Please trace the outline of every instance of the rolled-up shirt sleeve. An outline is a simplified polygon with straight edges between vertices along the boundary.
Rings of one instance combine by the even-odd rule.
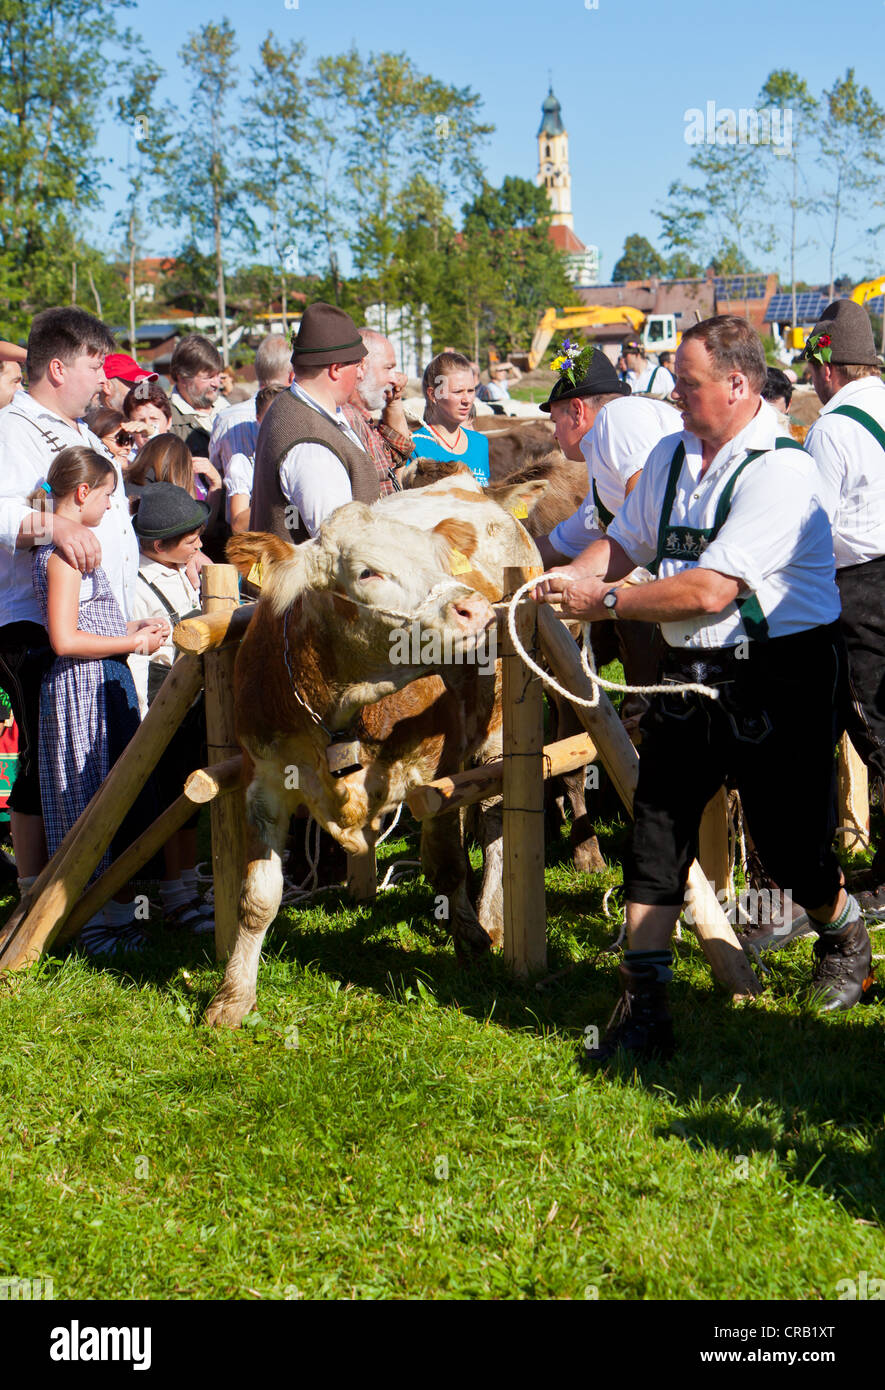
[[[0,545],[10,552],[14,552],[23,520],[34,510],[26,501],[27,496],[33,491],[41,476],[33,464],[29,462],[22,463],[23,450],[12,445],[10,441],[2,441],[0,445]]]
[[[10,552],[14,552],[23,521],[30,514],[33,509],[19,498],[0,493],[0,544]]]
[[[596,540],[602,539],[604,534],[597,524],[597,516],[592,494],[588,493],[581,505],[575,513],[558,524],[550,533],[548,538],[555,551],[574,559]]]
[[[608,538],[616,542],[636,565],[647,566],[656,556],[663,496],[669,469],[669,455],[655,449],[641,472],[637,484],[626,498],[622,507],[607,528]]]
[[[279,469],[281,488],[288,502],[296,508],[310,536],[315,536],[322,523],[336,508],[352,501],[352,488],[347,471],[333,452],[321,444],[305,443],[294,446],[284,458]]]

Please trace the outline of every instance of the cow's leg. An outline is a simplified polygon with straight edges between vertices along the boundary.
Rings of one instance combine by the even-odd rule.
[[[450,927],[459,958],[481,955],[488,951],[494,942],[483,928],[470,902],[467,890],[467,863],[462,836],[460,814],[455,812],[428,818],[422,824],[421,859],[425,874],[437,893],[445,898]]]
[[[255,779],[246,794],[247,835],[247,866],[239,903],[238,932],[234,949],[228,961],[222,984],[206,1011],[206,1022],[212,1026],[238,1027],[245,1016],[254,1007],[261,946],[268,927],[278,913],[283,887],[282,859],[292,807],[279,788],[266,781]]]

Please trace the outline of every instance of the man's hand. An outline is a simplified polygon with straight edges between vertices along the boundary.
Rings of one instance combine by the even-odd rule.
[[[542,578],[531,592],[531,596],[538,602],[559,603],[564,616],[585,621],[601,620],[610,616],[607,609],[603,606],[602,599],[612,586],[610,582],[601,579],[595,575],[577,575],[569,570],[552,570]]]
[[[395,380],[393,384],[385,388],[384,394],[385,404],[389,405],[396,401],[400,400],[408,379],[404,373],[396,373]]]
[[[94,529],[53,514],[52,519],[52,542],[66,562],[83,574],[90,573],[101,564],[101,547]]]

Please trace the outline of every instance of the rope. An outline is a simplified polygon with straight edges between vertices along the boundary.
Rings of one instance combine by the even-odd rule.
[[[376,847],[384,842],[389,836],[400,820],[403,803],[399,803],[396,809],[393,819],[388,827],[376,842]]]
[[[627,693],[650,694],[662,694],[697,693],[713,699],[719,699],[719,692],[714,688],[695,682],[680,684],[634,686],[610,681],[602,677],[596,672],[590,637],[590,623],[581,623],[584,645],[580,655],[582,669],[594,687],[593,696],[589,699],[577,696],[566,689],[531,658],[525,649],[516,631],[515,614],[518,603],[541,581],[539,577],[527,581],[518,588],[507,606],[507,618],[508,632],[515,651],[532,672],[540,678],[545,685],[556,691],[573,704],[588,708],[596,708],[599,703],[599,688]]]

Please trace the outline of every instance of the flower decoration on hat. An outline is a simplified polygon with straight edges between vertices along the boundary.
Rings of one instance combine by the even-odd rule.
[[[831,336],[827,333],[817,333],[810,336],[807,342],[804,354],[807,360],[812,360],[820,364],[830,363],[832,358],[832,343]]]
[[[561,347],[558,354],[551,363],[551,370],[558,372],[561,380],[569,382],[573,388],[587,375],[595,350],[591,343],[581,349],[578,343],[566,338]]]

